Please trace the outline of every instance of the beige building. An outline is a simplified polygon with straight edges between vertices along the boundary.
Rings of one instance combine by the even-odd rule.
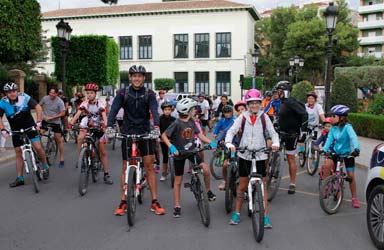
[[[254,49],[254,22],[259,19],[259,15],[253,6],[223,0],[199,1],[183,1],[100,7],[77,9],[62,9],[43,13],[42,20],[42,27],[46,32],[46,37],[56,36],[56,24],[62,19],[69,23],[73,30],[71,35],[84,35],[89,34],[106,35],[114,39],[118,43],[120,50],[120,71],[127,71],[132,64],[141,64],[145,66],[148,72],[146,86],[153,88],[153,80],[157,78],[176,78],[176,85],[175,92],[202,92],[220,95],[224,92],[228,92],[236,100],[240,99],[241,92],[239,82],[240,74],[252,75],[252,62],[251,53]],[[54,71],[54,64],[50,58],[45,62],[40,63],[41,71],[49,74]]]
[[[360,15],[360,19],[358,25],[359,30],[360,28],[360,45],[359,54],[357,54],[361,56],[366,55],[372,55],[379,59],[384,59],[384,0],[360,0],[360,5],[358,11]]]

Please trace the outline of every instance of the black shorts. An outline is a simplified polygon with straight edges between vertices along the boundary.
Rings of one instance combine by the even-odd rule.
[[[298,137],[297,135],[296,137],[290,136],[281,136],[281,143],[279,144],[285,144],[285,148],[287,152],[285,153],[290,154],[294,154],[297,147]]]
[[[61,126],[60,124],[51,123],[44,121],[42,121],[42,129],[47,130],[48,127],[51,127],[53,132],[56,133],[60,133],[60,134],[62,133]]]
[[[250,175],[252,166],[252,161],[250,161],[243,159],[239,157],[239,176],[242,177],[247,177]],[[260,161],[256,161],[256,163],[257,173],[262,175],[262,177],[265,177],[266,175],[266,160],[258,160]]]
[[[346,171],[351,172],[353,172],[355,167],[355,158],[353,157],[345,157],[343,158]],[[330,158],[332,159],[334,164],[334,168],[336,168],[337,160],[336,158]]]
[[[152,140],[143,140],[145,141],[140,141],[137,143],[139,152],[140,152],[140,156],[143,157],[149,155],[154,155],[155,151],[154,144],[155,146],[155,142]],[[128,145],[128,155],[127,154],[127,140],[123,140],[121,145],[122,151],[122,156],[123,160],[128,160],[128,156],[130,156],[131,156],[131,152],[130,147],[131,149],[131,144],[129,140]]]
[[[39,141],[40,139],[40,137],[37,131],[31,130],[27,132],[26,131],[27,136],[31,141],[32,142]],[[14,148],[22,146],[24,143],[20,135],[15,134],[15,135],[12,136],[12,141]]]
[[[175,176],[183,176],[184,172],[184,170],[185,160],[187,159],[192,163],[194,163],[195,159],[194,157],[196,157],[196,161],[198,165],[202,162],[198,154],[195,155],[191,154],[191,155],[185,158],[177,158],[177,160],[174,156],[173,160],[174,164]]]
[[[201,124],[203,128],[208,126],[208,120],[205,120],[201,119],[200,122],[201,120]]]
[[[169,151],[168,147],[164,142],[160,142],[161,149],[162,153],[163,159],[162,163],[164,164],[168,164],[169,156]]]

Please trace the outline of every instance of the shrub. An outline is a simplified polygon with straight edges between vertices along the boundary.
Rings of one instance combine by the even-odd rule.
[[[292,92],[291,95],[301,102],[306,103],[307,98],[306,95],[309,92],[314,90],[314,88],[312,84],[308,81],[301,81],[293,86]]]
[[[380,116],[366,113],[350,113],[349,116],[350,123],[352,124],[354,129],[359,136],[367,137],[376,139],[380,140],[384,140],[384,116]]]
[[[244,78],[244,81],[242,89],[247,90],[252,88],[252,84],[253,78],[252,76],[249,76]],[[260,90],[264,89],[263,88],[264,77],[256,77],[256,89]]]
[[[384,114],[384,94],[375,94],[373,98],[373,101],[369,109],[369,112],[373,114],[380,115],[380,114]]]
[[[357,91],[356,87],[352,84],[348,75],[346,74],[337,74],[337,76],[333,85],[331,94],[330,99],[331,106],[339,104],[342,104],[347,106],[350,107],[350,108],[352,112],[356,112],[358,108],[357,95]]]
[[[159,78],[154,80],[155,88],[157,90],[165,90],[167,91],[174,88],[176,83],[174,79],[170,78]]]

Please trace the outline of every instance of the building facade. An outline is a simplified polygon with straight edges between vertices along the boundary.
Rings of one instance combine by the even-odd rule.
[[[384,57],[384,0],[360,0],[360,5],[358,9],[360,16],[360,20],[358,24],[358,28],[360,29],[360,47],[358,55],[362,56],[366,55],[370,55],[374,56],[379,59],[383,59]]]
[[[145,66],[148,72],[146,79],[146,86],[153,88],[153,80],[157,78],[174,78],[176,82],[175,92],[185,92],[213,94],[221,95],[223,92],[227,92],[237,101],[241,96],[239,81],[240,74],[252,75],[252,61],[251,54],[254,49],[254,22],[259,19],[259,15],[253,6],[226,1],[216,0],[213,1],[189,1],[101,7],[93,8],[57,10],[43,13],[42,29],[46,31],[46,37],[57,36],[56,24],[62,19],[69,23],[73,30],[72,35],[84,35],[89,34],[106,35],[114,39],[119,46],[120,50],[119,66],[121,71],[127,71],[132,64],[140,64]],[[38,65],[42,72],[49,74],[54,71],[54,64],[50,56],[46,62],[42,62]]]

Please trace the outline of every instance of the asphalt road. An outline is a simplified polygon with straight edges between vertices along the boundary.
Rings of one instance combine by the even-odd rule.
[[[0,214],[1,218],[0,229],[0,249],[58,249],[82,250],[111,249],[194,249],[242,250],[255,249],[314,250],[321,249],[374,249],[369,237],[365,220],[366,212],[365,203],[359,210],[351,207],[349,187],[346,188],[346,199],[337,215],[328,216],[320,208],[317,191],[317,176],[311,177],[300,169],[297,179],[297,191],[295,195],[288,195],[286,189],[289,183],[288,178],[283,178],[280,191],[270,205],[270,217],[274,228],[265,232],[264,240],[260,243],[256,243],[252,235],[252,226],[244,205],[241,215],[242,222],[236,226],[228,225],[229,218],[224,209],[224,193],[217,190],[220,181],[212,181],[212,187],[217,196],[217,201],[210,203],[211,217],[211,224],[208,229],[202,225],[194,198],[188,189],[182,189],[182,217],[177,219],[172,217],[173,197],[169,182],[163,183],[158,182],[160,203],[167,209],[167,215],[157,216],[150,211],[150,196],[148,191],[145,195],[144,205],[139,205],[134,226],[128,233],[126,217],[114,217],[113,212],[119,201],[119,176],[121,169],[121,161],[120,150],[112,151],[109,146],[109,161],[114,184],[109,186],[102,183],[90,184],[88,193],[84,197],[80,197],[77,191],[77,183],[79,170],[74,168],[77,157],[75,147],[73,143],[65,145],[65,169],[59,169],[55,166],[51,168],[51,178],[42,186],[39,194],[34,194],[31,176],[26,176],[26,186],[11,189],[7,186],[15,177],[14,161],[0,164]],[[359,199],[366,202],[363,193],[367,170],[357,169]],[[284,175],[288,172],[285,166]],[[208,152],[206,158],[211,157]],[[185,180],[189,178],[186,173]]]

